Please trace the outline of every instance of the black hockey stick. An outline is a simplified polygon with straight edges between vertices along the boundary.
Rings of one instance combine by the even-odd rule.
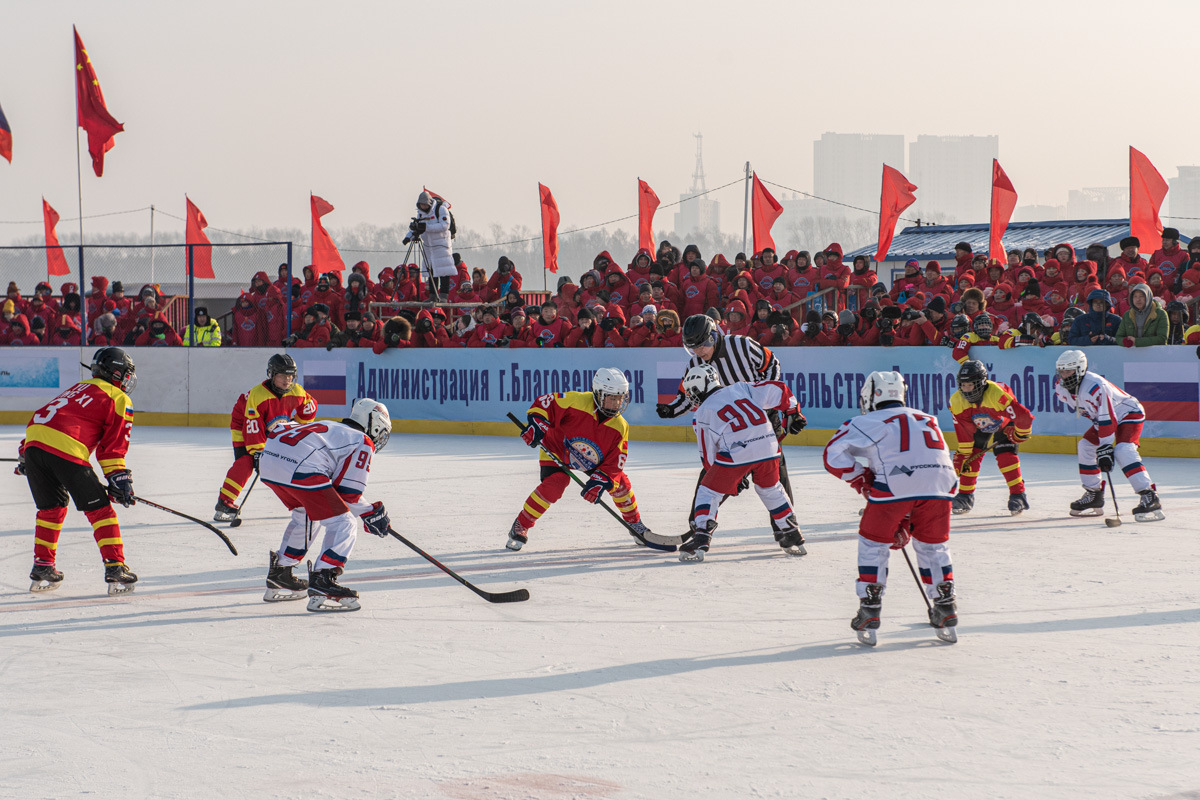
[[[136,501],[157,509],[170,513],[198,524],[208,529],[218,536],[225,544],[233,555],[238,555],[238,552],[231,540],[221,531],[210,524],[204,521],[170,508],[138,496],[134,496]]]
[[[237,528],[243,523],[240,515],[241,511],[249,497],[252,490],[256,484],[259,476],[256,470],[251,483],[238,507],[235,517],[229,524],[229,528]]]
[[[674,552],[683,541],[683,537],[669,537],[651,533],[645,536],[635,532],[619,513],[600,500],[596,503],[612,516],[636,538],[650,548],[667,552]],[[578,485],[584,486],[585,482],[568,466],[552,452],[546,448],[542,448],[557,465]],[[515,415],[510,412],[506,415],[523,433],[526,428]]]
[[[925,602],[928,611],[932,611],[932,607],[929,599],[908,554],[907,547],[901,548],[909,569],[913,577]]]
[[[1115,487],[1112,480],[1110,472],[1106,472],[1105,475],[1110,490],[1114,505],[1115,518],[1105,518],[1106,525],[1111,528],[1119,527],[1122,523],[1115,493]]]
[[[410,548],[451,577],[487,601],[493,603],[507,603],[527,601],[530,597],[528,590],[523,588],[506,592],[490,592],[480,589],[428,554],[389,526],[388,533]]]

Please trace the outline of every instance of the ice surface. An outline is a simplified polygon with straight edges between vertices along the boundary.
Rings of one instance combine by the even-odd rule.
[[[361,535],[342,582],[362,592],[362,611],[318,616],[297,603],[262,603],[268,550],[277,546],[286,514],[274,496],[259,485],[248,502],[243,527],[229,532],[243,555],[234,559],[211,532],[150,508],[119,509],[130,566],[141,578],[133,596],[108,598],[99,554],[84,516],[72,508],[59,547],[62,589],[36,597],[27,593],[34,508],[21,478],[0,476],[0,771],[0,798],[710,798],[1178,798],[1200,792],[1200,497],[1195,460],[1150,459],[1168,520],[1137,525],[1129,512],[1137,499],[1123,479],[1117,484],[1125,525],[1067,518],[1066,505],[1081,493],[1071,456],[1025,455],[1031,511],[1011,519],[994,461],[987,460],[974,513],[954,519],[952,540],[961,621],[958,645],[938,643],[903,559],[894,559],[877,649],[858,645],[848,623],[854,612],[856,497],[822,470],[817,448],[787,448],[809,556],[790,559],[775,546],[756,496],[726,502],[713,548],[701,565],[637,547],[607,514],[588,506],[573,489],[543,518],[520,553],[504,550],[507,529],[536,480],[536,460],[518,439],[397,435],[375,461],[370,498],[385,500],[397,529],[484,589],[529,588],[528,603],[490,606],[396,541]],[[139,494],[208,520],[231,455],[227,430],[138,427],[129,459]],[[629,470],[647,522],[659,533],[681,533],[697,470],[694,445],[633,442]],[[0,450],[9,457],[22,431],[0,427]]]

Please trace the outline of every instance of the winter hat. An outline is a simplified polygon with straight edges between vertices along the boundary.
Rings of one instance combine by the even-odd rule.
[[[940,276],[941,269],[940,264],[937,260],[932,260],[927,262],[925,266],[925,271],[927,272],[932,271],[937,272]]]
[[[11,295],[15,293],[19,294],[19,289],[15,281],[10,281],[7,288],[7,294]]]
[[[842,310],[838,315],[838,325],[856,325],[856,317],[853,311],[847,310]]]
[[[926,306],[926,310],[944,314],[946,313],[946,301],[944,296],[939,294],[934,296],[928,303]]]
[[[972,248],[970,244],[964,241],[961,241],[955,245],[954,250],[961,250],[967,252],[972,252]]]
[[[594,315],[589,309],[585,307],[580,309],[577,315],[577,320],[583,320],[585,319],[590,320],[594,320]]]
[[[111,289],[111,294],[124,294],[123,284],[121,281],[113,281]]]
[[[513,262],[506,256],[500,256],[498,260],[498,270],[502,272],[510,270],[514,267]]]
[[[1126,237],[1120,240],[1119,246],[1122,251],[1128,247],[1140,247],[1140,241],[1137,237],[1129,236],[1131,237]]]
[[[348,321],[351,320],[355,320],[362,321],[362,316],[361,312],[355,311],[348,311],[343,314],[343,319]]]
[[[1163,229],[1161,238],[1178,240],[1180,238],[1180,234],[1177,228],[1169,227]]]
[[[657,315],[657,311],[656,307],[652,304],[648,304],[643,307],[640,313],[643,314],[648,314]]]

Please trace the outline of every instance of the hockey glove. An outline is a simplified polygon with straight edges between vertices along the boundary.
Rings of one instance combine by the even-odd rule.
[[[850,482],[851,488],[857,493],[865,497],[869,497],[869,490],[875,479],[875,475],[872,470],[867,469],[859,476]]]
[[[1105,444],[1097,447],[1096,454],[1097,464],[1101,472],[1108,473],[1113,469],[1114,463],[1114,448],[1112,444]]]
[[[532,448],[537,448],[541,443],[550,426],[548,422],[545,418],[533,414],[529,414],[528,419],[529,423],[520,436],[526,444]]]
[[[966,454],[960,452],[956,452],[953,458],[953,465],[957,475],[961,476],[965,467],[976,459],[980,455],[982,451],[975,449]]]
[[[1013,444],[1021,444],[1029,440],[1030,436],[1029,434],[1022,434],[1018,432],[1014,425],[1008,425],[1003,431],[1004,436],[1010,440]]]
[[[743,476],[738,483],[736,495],[740,495],[741,492],[750,489],[750,476],[748,474]]]
[[[106,476],[108,482],[107,493],[114,502],[119,502],[125,507],[132,506],[136,503],[131,470],[117,470]]]
[[[18,456],[16,467],[14,469],[14,474],[22,476],[26,475],[25,457],[23,452],[20,452]]]
[[[602,472],[598,470],[590,475],[588,480],[584,486],[581,496],[590,503],[598,503],[604,492],[611,491],[614,485],[612,480]]]
[[[656,412],[659,418],[666,419],[670,419],[674,417],[672,409],[670,405],[665,403],[658,403],[656,406]],[[1200,348],[1198,348],[1198,356],[1200,356]]]
[[[786,429],[789,434],[798,434],[807,426],[807,420],[801,411],[798,409],[792,415],[787,416]]]
[[[374,502],[371,510],[361,516],[364,526],[365,531],[380,537],[387,537],[390,526],[390,520],[382,502]]]
[[[911,538],[910,532],[911,528],[911,523],[910,518],[906,516],[901,522],[900,526],[895,534],[893,543],[889,548],[893,550],[901,550],[910,542]]]
[[[260,469],[260,462],[263,451],[262,450],[258,450],[251,454],[253,467],[255,473],[258,473]]]

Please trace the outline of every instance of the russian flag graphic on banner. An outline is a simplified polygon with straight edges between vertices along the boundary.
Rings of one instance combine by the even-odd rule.
[[[657,403],[672,403],[676,398],[679,391],[679,386],[687,367],[687,362],[680,361],[674,362],[659,362],[656,366]]]
[[[330,405],[343,406],[347,404],[346,391],[346,369],[344,361],[312,361],[306,360],[303,364],[302,386],[321,406]]]
[[[1125,363],[1124,370],[1124,390],[1138,399],[1144,407],[1147,420],[1165,421],[1200,422],[1200,361],[1187,364],[1173,363],[1165,370],[1163,364],[1151,362]]]

